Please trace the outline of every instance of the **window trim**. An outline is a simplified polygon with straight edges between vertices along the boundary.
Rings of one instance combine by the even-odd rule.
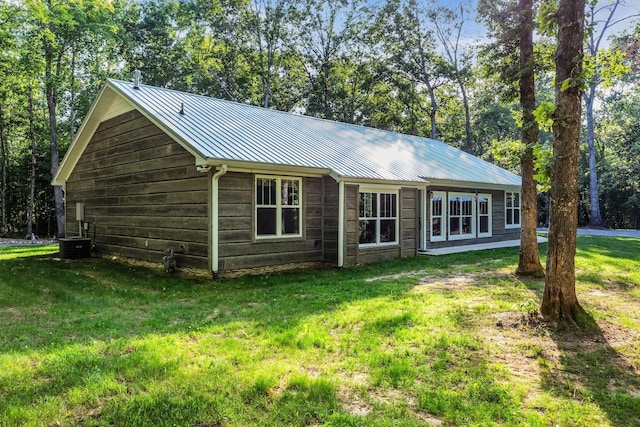
[[[472,209],[471,216],[471,233],[465,234],[452,234],[451,231],[451,211],[452,210],[448,209],[447,221],[447,226],[448,240],[461,240],[476,239],[477,237],[476,227],[477,217],[477,201],[474,193],[449,192],[447,198],[447,204],[449,209],[452,197],[470,197],[472,201],[471,205]],[[458,217],[459,219],[463,217],[462,213]]]
[[[492,237],[492,219],[493,221],[492,208],[493,205],[492,200],[492,195],[487,193],[478,193],[476,200],[477,234],[477,238],[485,238]],[[486,216],[488,217],[488,233],[481,233],[480,228],[480,220],[481,216],[479,208],[480,198],[488,198],[488,212]]]
[[[505,229],[517,229],[521,228],[522,214],[522,208],[521,191],[505,191],[504,194],[505,220],[504,218]],[[516,195],[517,193],[518,207],[514,206],[510,207],[507,206],[507,195],[509,194]],[[515,224],[513,220],[514,218],[514,210],[517,208],[519,211],[519,219],[518,224]],[[508,224],[508,218],[511,218],[511,224]]]
[[[397,246],[399,243],[399,227],[400,219],[399,215],[400,207],[400,193],[398,189],[375,187],[361,187],[358,192],[357,204],[358,222],[358,247],[363,249],[390,246]],[[376,208],[377,216],[375,217],[360,217],[360,206],[361,194],[364,193],[377,194],[376,202],[377,204]],[[360,220],[376,220],[376,243],[359,243],[360,235]],[[381,194],[386,194],[395,195],[396,199],[395,208],[395,216],[391,217],[380,217],[380,211]],[[391,242],[380,242],[380,220],[395,220],[395,241]]]
[[[254,237],[256,241],[280,239],[300,239],[303,235],[303,226],[304,222],[303,217],[303,178],[295,176],[265,175],[258,175],[254,175],[253,197],[254,211],[253,209],[254,219]],[[284,234],[282,231],[282,217],[283,209],[287,209],[282,204],[281,197],[276,196],[276,234],[258,235],[258,209],[263,208],[273,208],[273,205],[258,204],[258,179],[276,180],[276,187],[280,193],[283,180],[293,180],[298,181],[299,199],[298,205],[294,205],[299,211],[299,229],[297,234]]]
[[[430,192],[431,196],[429,202],[429,242],[439,242],[447,240],[448,228],[447,224],[448,220],[448,197],[446,191],[434,191]],[[441,215],[436,217],[441,219],[440,227],[441,231],[440,236],[433,236],[433,221],[434,217],[433,212],[433,199],[438,196],[442,197],[442,211]]]

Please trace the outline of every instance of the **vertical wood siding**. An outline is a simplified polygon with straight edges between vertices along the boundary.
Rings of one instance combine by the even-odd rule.
[[[67,183],[66,200],[67,236],[77,235],[76,202],[83,202],[85,206],[85,221],[95,222],[96,238],[96,252],[115,253],[134,258],[161,263],[164,249],[171,248],[182,253],[175,254],[179,265],[200,268],[208,268],[208,203],[209,181],[207,174],[196,172],[194,157],[137,111],[131,111],[101,123],[78,162]],[[89,237],[94,237],[92,226]]]

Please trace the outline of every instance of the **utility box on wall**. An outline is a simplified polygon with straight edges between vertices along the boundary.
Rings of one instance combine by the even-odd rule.
[[[79,221],[84,221],[84,203],[80,202],[77,202],[76,205],[76,220]]]
[[[87,238],[82,238],[76,237],[74,238],[63,238],[59,239],[60,250],[60,254],[62,259],[76,259],[91,258],[91,239]]]

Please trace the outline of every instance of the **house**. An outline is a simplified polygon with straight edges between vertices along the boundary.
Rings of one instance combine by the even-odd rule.
[[[161,262],[164,250],[173,248],[179,265],[210,270],[215,274],[231,270],[295,263],[321,263],[343,267],[378,260],[399,258],[451,249],[473,249],[491,244],[518,245],[520,234],[520,177],[439,141],[272,110],[140,84],[107,79],[52,182],[65,188],[67,237],[93,226],[96,251]]]

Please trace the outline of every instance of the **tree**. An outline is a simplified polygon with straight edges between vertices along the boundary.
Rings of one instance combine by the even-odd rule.
[[[103,0],[71,0],[67,1],[45,0],[31,0],[26,3],[30,13],[32,36],[40,41],[40,52],[44,60],[44,79],[49,125],[50,137],[51,175],[56,175],[60,161],[60,148],[61,140],[59,132],[58,113],[59,103],[63,94],[64,81],[73,81],[75,75],[72,65],[68,62],[69,54],[72,59],[79,52],[72,53],[78,46],[78,40],[89,34],[94,37],[99,32],[109,28],[104,24],[110,21],[112,9],[110,2]],[[57,236],[65,236],[65,217],[62,187],[56,186],[54,190],[57,230]],[[95,48],[93,45],[86,48]]]
[[[326,119],[334,119],[335,110],[334,106],[335,88],[334,72],[337,64],[356,40],[360,24],[361,16],[360,8],[362,0],[307,0],[301,3],[299,11],[301,20],[299,36],[302,60],[308,77],[309,84],[307,114],[320,116]]]
[[[522,113],[522,142],[524,146],[524,151],[521,157],[522,197],[521,241],[517,274],[540,277],[544,277],[544,271],[540,262],[537,239],[537,183],[534,176],[536,174],[534,148],[538,142],[538,125],[534,115],[536,104],[535,92],[533,28],[533,0],[520,0],[518,8],[520,12],[520,40],[519,44],[520,58],[520,73],[519,82],[520,102]]]
[[[429,17],[436,29],[437,35],[444,49],[446,61],[449,69],[449,73],[458,85],[463,104],[465,119],[465,141],[462,145],[462,149],[469,153],[476,154],[482,154],[475,150],[472,142],[471,123],[471,117],[467,87],[467,83],[471,76],[471,56],[468,51],[464,51],[460,44],[462,32],[465,21],[465,9],[463,5],[460,6],[458,15],[454,9],[443,7],[432,9],[429,13]],[[449,26],[443,25],[443,22],[452,22],[453,24]]]
[[[601,45],[605,35],[614,25],[638,15],[627,15],[620,19],[615,19],[617,8],[624,4],[625,0],[615,0],[601,7],[597,0],[588,0],[588,7],[587,22],[588,34],[586,44],[588,56],[589,71],[591,75],[588,82],[588,87],[583,94],[585,104],[587,128],[586,139],[588,150],[589,172],[589,190],[590,210],[589,227],[604,227],[605,223],[600,211],[597,158],[595,143],[595,133],[594,104],[598,95],[597,88],[603,83],[610,87],[613,78],[617,75],[626,74],[627,70],[622,61],[622,56],[609,49],[601,49]],[[605,15],[604,21],[599,22],[597,17],[601,14]]]
[[[417,0],[389,0],[381,12],[380,19],[383,23],[381,27],[385,48],[395,69],[394,72],[400,75],[402,79],[413,83],[408,94],[415,94],[418,99],[422,88],[426,88],[429,104],[426,108],[430,121],[430,138],[438,139],[437,119],[439,105],[436,93],[438,86],[442,85],[446,67],[441,56],[435,52],[435,35],[426,21],[430,11],[426,10],[420,6]]]
[[[509,87],[511,83],[517,81],[521,113],[521,149],[518,154],[522,179],[521,241],[518,267],[515,273],[522,275],[541,277],[545,274],[539,256],[536,228],[537,224],[537,188],[534,149],[538,143],[539,128],[534,113],[536,109],[535,80],[536,63],[534,57],[533,32],[534,28],[533,11],[533,0],[520,0],[517,5],[509,1],[498,3],[487,1],[481,3],[481,11],[489,22],[489,27],[497,34],[499,49],[491,49],[491,58],[498,51],[502,56],[496,60],[501,66],[501,74],[508,85],[504,92],[507,97],[513,93]]]
[[[262,91],[262,106],[268,109],[272,97],[273,83],[276,78],[282,61],[285,55],[286,45],[289,40],[286,24],[289,0],[252,0],[249,10],[248,16],[245,20],[252,43],[253,52],[250,56],[256,58],[252,61],[259,77]]]
[[[545,284],[540,311],[542,315],[552,322],[574,324],[579,316],[584,312],[577,299],[575,287],[575,259],[577,226],[579,141],[581,120],[581,101],[584,79],[582,72],[585,5],[585,0],[560,0],[557,12],[557,46],[555,56],[556,71],[555,90],[556,98],[553,119],[553,132],[554,138],[551,177],[550,210],[550,225],[549,229]]]

